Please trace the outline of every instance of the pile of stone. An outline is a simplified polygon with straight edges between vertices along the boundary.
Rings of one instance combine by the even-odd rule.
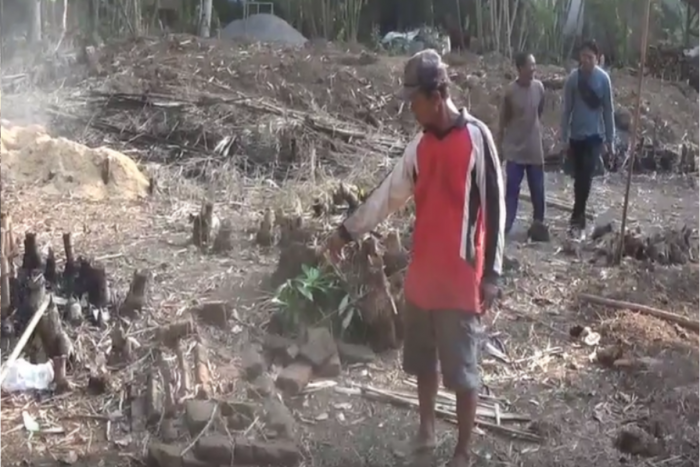
[[[337,342],[327,328],[311,328],[298,340],[275,335],[267,335],[261,344],[248,346],[241,356],[241,371],[246,383],[248,400],[192,399],[185,402],[183,422],[193,442],[187,445],[177,444],[178,433],[171,433],[167,426],[161,427],[161,440],[150,444],[148,454],[148,464],[157,467],[195,467],[237,465],[262,466],[294,466],[302,460],[302,454],[299,448],[299,435],[294,417],[280,396],[301,394],[313,378],[333,378],[340,375],[343,363],[369,363],[376,356],[370,349],[362,346]],[[211,306],[198,314],[201,320],[220,326],[224,315]],[[229,432],[248,433],[257,420],[264,429],[264,439],[250,439],[244,436],[230,437]],[[274,381],[270,375],[270,368],[276,366],[283,367]]]

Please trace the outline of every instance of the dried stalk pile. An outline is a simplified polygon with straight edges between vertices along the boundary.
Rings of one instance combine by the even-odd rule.
[[[88,100],[91,113],[85,116],[71,115],[55,108],[52,112],[59,118],[69,118],[100,131],[110,133],[145,149],[159,146],[159,150],[149,152],[152,161],[162,163],[179,163],[185,175],[196,178],[203,175],[207,167],[212,169],[225,164],[232,164],[247,173],[271,172],[281,177],[289,175],[290,169],[305,167],[304,173],[313,172],[315,164],[321,162],[340,172],[352,168],[357,156],[369,153],[391,157],[400,155],[405,142],[401,136],[374,131],[358,122],[343,120],[326,113],[286,109],[279,106],[271,99],[249,97],[237,91],[235,98],[203,93],[194,98],[188,99],[173,95],[136,94],[91,92]],[[325,155],[318,161],[311,153]],[[232,115],[236,115],[235,126],[229,120]]]

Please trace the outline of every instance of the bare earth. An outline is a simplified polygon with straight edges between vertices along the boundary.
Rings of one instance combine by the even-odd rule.
[[[661,266],[626,258],[619,267],[610,267],[586,249],[578,259],[561,250],[569,213],[550,208],[547,216],[554,236],[550,244],[536,246],[514,237],[507,247],[507,256],[518,263],[505,278],[503,303],[487,316],[488,331],[499,334],[512,362],[508,364],[485,358],[482,367],[485,384],[510,412],[528,415],[532,420],[519,428],[542,437],[542,443],[527,443],[484,427],[474,439],[475,465],[562,467],[636,465],[674,467],[697,465],[699,413],[698,390],[698,335],[657,318],[580,303],[578,293],[589,293],[649,305],[697,320],[699,277],[696,261],[682,266]],[[241,350],[262,336],[270,305],[262,284],[276,267],[278,249],[257,247],[252,240],[263,209],[281,201],[308,200],[309,183],[293,177],[256,177],[227,164],[207,187],[183,177],[173,160],[150,166],[146,154],[161,156],[162,147],[150,140],[152,151],[99,130],[77,132],[71,124],[48,118],[54,127],[92,143],[98,139],[128,150],[159,178],[158,194],[141,200],[76,200],[68,193],[48,193],[8,181],[3,171],[3,208],[11,206],[15,235],[36,230],[41,244],[60,245],[62,231],[74,231],[76,251],[102,258],[115,288],[125,290],[134,268],[149,268],[153,275],[147,312],[128,331],[147,353],[151,330],[183,316],[192,302],[209,298],[234,301],[236,314],[224,330],[202,325],[199,332],[208,350],[217,397],[245,398],[240,365]],[[74,391],[40,400],[29,395],[2,395],[2,455],[5,465],[139,465],[149,441],[163,436],[162,429],[132,433],[125,406],[126,383],[142,384],[145,373],[152,370],[140,360],[112,374],[113,390],[93,397],[84,390],[92,356],[107,351],[107,334],[86,325],[72,334],[87,361],[73,377]],[[225,74],[240,76],[246,92],[262,94],[266,85],[278,105],[348,118],[348,125],[363,125],[401,140],[412,123],[405,111],[398,120],[389,96],[396,83],[398,58],[381,58],[361,73],[362,65],[344,63],[354,54],[310,52],[306,76],[279,81],[273,75],[288,58],[249,53]],[[394,466],[402,464],[401,447],[415,432],[417,411],[342,393],[332,387],[285,400],[297,420],[306,467]],[[643,230],[680,224],[698,225],[697,175],[634,176],[629,217]],[[203,254],[188,243],[191,228],[186,215],[197,210],[205,192],[214,197],[218,215],[233,223],[235,248],[226,256]],[[390,351],[371,363],[344,369],[336,387],[367,384],[380,388],[411,392],[400,369],[400,353]],[[661,90],[645,96],[652,110],[668,121],[679,138],[688,133],[697,141],[697,105],[684,106],[676,86],[652,82],[650,89]],[[624,187],[624,175],[615,174],[596,180],[590,208],[599,221],[620,218]],[[120,82],[121,92],[139,92],[150,78],[155,93],[168,91],[168,70],[188,68],[184,62],[175,66],[164,59],[150,76],[126,76]],[[547,180],[548,197],[569,206],[572,195],[572,182],[559,173],[550,173]],[[362,155],[363,172],[353,171],[349,178],[371,183],[386,172],[387,159]],[[436,465],[447,460],[455,441],[455,426],[441,424]],[[611,368],[593,357],[597,350],[612,348],[633,364]],[[338,67],[335,90],[318,81],[321,55]],[[587,326],[602,336],[596,348],[568,335],[574,326]],[[22,423],[22,410],[57,433],[27,433]],[[196,74],[189,75],[201,92],[205,83],[223,94],[221,67],[209,81]],[[227,110],[220,106],[210,128],[229,125],[235,131],[235,119],[222,120]],[[497,101],[497,91],[483,81],[485,100],[471,105]],[[518,226],[527,227],[531,208],[522,201]],[[242,127],[256,113],[247,108],[238,117]],[[153,61],[153,53],[133,52],[142,61]],[[75,85],[77,90],[99,80],[93,76]],[[367,121],[368,110],[381,122],[379,128]],[[471,74],[470,58],[456,72]],[[85,102],[63,106],[76,114]],[[145,118],[138,110],[123,110],[121,114]],[[622,431],[641,433],[617,442]],[[180,445],[188,445],[193,438],[181,432]],[[163,42],[160,46],[172,51],[176,42]],[[550,114],[552,133],[556,120],[554,107]],[[160,133],[155,124],[143,132]],[[117,63],[111,54],[103,66]],[[629,88],[622,85],[619,94],[626,96]],[[260,423],[249,429],[264,432]],[[215,50],[209,57],[218,66]],[[395,216],[388,224],[400,225]]]

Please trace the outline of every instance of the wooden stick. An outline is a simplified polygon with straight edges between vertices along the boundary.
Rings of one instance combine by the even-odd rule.
[[[51,295],[47,294],[44,300],[34,314],[31,320],[16,345],[5,364],[0,372],[0,385],[2,384],[9,368],[13,365],[28,342],[39,322],[48,308],[48,306],[51,300]]]
[[[366,397],[372,399],[383,400],[413,407],[418,407],[418,401],[411,398],[402,397],[395,394],[391,391],[384,390],[369,386],[361,386],[361,393]],[[526,441],[535,442],[541,442],[542,438],[534,434],[513,428],[499,425],[478,418],[475,422],[478,426],[486,427],[514,437],[518,437]],[[436,407],[436,413],[450,420],[456,418],[455,414],[443,409]]]
[[[641,52],[639,73],[637,87],[635,111],[632,127],[630,142],[628,149],[630,151],[627,169],[628,170],[624,197],[621,224],[618,246],[616,254],[614,258],[614,263],[619,264],[622,258],[624,250],[624,242],[626,230],[627,216],[629,205],[630,190],[633,170],[636,157],[636,145],[639,129],[641,99],[644,77],[644,69],[646,60],[650,14],[652,0],[647,0],[645,13],[642,26]]]
[[[583,302],[597,304],[618,309],[626,309],[646,315],[652,316],[678,325],[698,333],[700,330],[700,323],[699,321],[666,311],[643,305],[630,302],[620,301],[589,294],[579,294],[579,297]]]

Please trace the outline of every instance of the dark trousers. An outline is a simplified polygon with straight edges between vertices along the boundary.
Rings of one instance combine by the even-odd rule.
[[[509,161],[506,164],[506,232],[510,231],[516,217],[522,179],[526,174],[533,207],[533,221],[544,222],[545,212],[545,191],[544,170],[543,166],[538,165],[521,164]]]
[[[591,189],[593,178],[600,174],[601,168],[602,141],[597,138],[589,138],[589,139],[578,141],[570,140],[570,156],[571,170],[574,180],[574,203],[570,223],[574,227],[585,228],[586,224],[586,208]]]

